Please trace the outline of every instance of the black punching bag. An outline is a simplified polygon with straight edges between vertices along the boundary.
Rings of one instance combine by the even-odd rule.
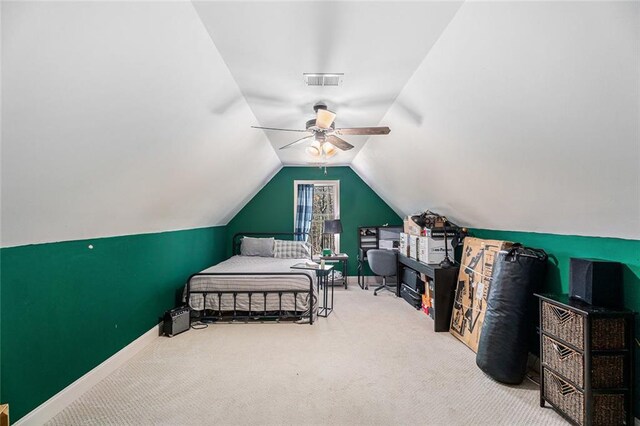
[[[547,255],[543,250],[526,248],[515,244],[510,250],[501,251],[495,259],[492,282],[489,291],[484,321],[479,341],[476,363],[487,375],[500,382],[508,384],[520,384],[526,375],[528,352],[530,341],[530,327],[533,321],[533,293],[539,289],[546,275]]]

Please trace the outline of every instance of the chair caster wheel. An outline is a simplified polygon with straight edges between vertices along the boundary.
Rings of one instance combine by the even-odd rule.
[[[374,296],[377,296],[377,293],[374,292]]]

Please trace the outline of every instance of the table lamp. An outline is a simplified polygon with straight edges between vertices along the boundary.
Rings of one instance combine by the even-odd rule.
[[[334,220],[325,220],[323,226],[323,256],[330,255],[334,252],[331,248],[331,244],[330,240],[325,244],[324,237],[325,235],[338,234],[342,233],[343,230],[341,222],[338,218]]]

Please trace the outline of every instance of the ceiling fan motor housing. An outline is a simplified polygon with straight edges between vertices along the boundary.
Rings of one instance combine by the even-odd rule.
[[[306,129],[308,130],[312,128],[312,127],[316,127],[316,128],[311,130],[318,131],[316,126],[316,119],[311,119],[306,122]],[[332,130],[335,129],[335,122],[333,122],[330,127]],[[328,130],[327,128],[326,130]]]
[[[319,102],[315,104],[313,108],[315,113],[317,113],[319,109],[326,110],[328,109],[326,104],[322,102]]]

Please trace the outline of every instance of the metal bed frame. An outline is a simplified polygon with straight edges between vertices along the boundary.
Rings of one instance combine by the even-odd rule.
[[[309,274],[301,272],[213,272],[209,273],[196,273],[191,275],[187,281],[186,302],[188,306],[191,294],[203,294],[203,315],[198,319],[202,321],[222,320],[227,319],[231,321],[243,320],[247,323],[249,319],[262,320],[274,320],[300,318],[298,319],[309,318],[309,324],[313,325],[314,291],[313,279]],[[191,290],[191,282],[193,278],[201,276],[281,276],[283,275],[305,276],[309,281],[309,290],[273,290],[245,291],[223,290],[218,291],[200,290]],[[207,296],[212,295],[217,296],[219,309],[221,305],[222,294],[233,294],[233,306],[232,316],[229,311],[212,310],[213,315],[206,315],[206,306]],[[234,255],[240,253],[241,240],[242,236],[260,237],[291,236],[304,235],[308,236],[308,233],[238,233],[233,236],[232,243],[232,251]],[[308,311],[298,312],[297,307],[297,294],[308,294],[309,306]],[[294,311],[282,311],[282,298],[283,294],[292,294],[294,299]],[[266,307],[268,294],[278,294],[279,307],[278,311],[268,311]],[[238,311],[236,307],[237,298],[239,294],[248,296],[249,302],[248,311]],[[262,309],[252,310],[252,298],[254,294],[263,295]]]

